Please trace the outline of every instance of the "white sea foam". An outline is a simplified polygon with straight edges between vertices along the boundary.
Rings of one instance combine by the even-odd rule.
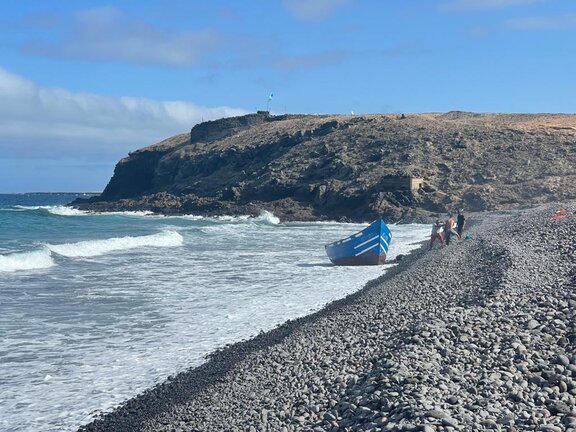
[[[169,215],[169,216],[158,214],[153,214],[153,216],[163,219],[182,219],[194,221],[205,221],[228,222],[234,223],[255,222],[264,222],[270,224],[275,225],[280,223],[280,219],[268,211],[263,210],[259,216],[253,217],[248,215],[232,216],[225,215],[221,216],[208,217],[199,215],[188,214],[184,215]]]
[[[8,207],[6,208],[0,208],[0,211],[5,212],[23,212],[27,211],[27,209],[21,208],[12,207]]]
[[[14,209],[26,211],[24,210],[37,210],[43,208],[42,206],[32,206],[20,205],[16,205],[15,204]]]
[[[223,216],[217,216],[213,219],[217,221],[228,222],[244,222],[249,220],[250,216],[246,215],[238,216],[231,216],[225,215]]]
[[[77,216],[82,215],[89,214],[88,212],[69,207],[63,206],[51,206],[53,207],[46,206],[48,207],[44,207],[48,212],[55,215],[64,216]]]
[[[9,272],[31,270],[36,270],[48,268],[54,265],[54,262],[51,256],[50,251],[46,248],[41,248],[43,249],[33,251],[12,253],[0,255],[0,272]]]
[[[255,219],[256,221],[265,222],[274,225],[276,225],[280,223],[280,219],[270,212],[265,210],[261,212],[261,214],[256,218]]]
[[[93,213],[90,214],[94,215],[100,215],[105,216],[112,215],[129,216],[142,217],[146,216],[155,215],[155,213],[151,211],[123,211],[119,212],[111,212]]]
[[[34,211],[43,210],[51,214],[59,216],[87,216],[85,215],[96,216],[100,215],[103,216],[117,215],[126,216],[137,216],[137,217],[153,215],[155,213],[151,211],[129,211],[107,212],[96,212],[76,209],[76,208],[61,205],[49,206],[33,206],[17,205],[9,209],[0,209],[7,211]]]
[[[164,216],[162,217],[171,218],[178,218],[195,221],[198,221],[206,219],[204,216],[194,215],[183,215],[179,216]]]
[[[248,215],[234,216],[219,216],[214,218],[215,220],[223,222],[231,222],[235,223],[250,222],[263,222],[272,225],[276,225],[280,223],[280,219],[270,212],[265,210],[263,210],[258,217],[253,217]]]
[[[74,243],[54,244],[46,244],[42,249],[31,251],[0,254],[0,272],[9,272],[44,269],[55,265],[51,252],[67,257],[72,258],[90,257],[103,255],[110,252],[126,250],[142,247],[176,247],[183,244],[183,238],[177,231],[165,231],[151,235],[131,237],[131,236],[112,238],[100,240],[91,240]]]
[[[75,243],[55,244],[48,244],[46,245],[49,250],[60,255],[73,258],[80,257],[91,257],[103,255],[109,252],[127,250],[142,247],[175,247],[183,244],[183,238],[177,231],[164,231],[156,234],[141,236],[130,236],[110,238],[108,239],[83,241]]]
[[[16,205],[11,211],[35,211],[42,210],[55,215],[64,216],[73,216],[86,215],[91,213],[86,211],[76,209],[69,207],[60,205],[52,206],[34,206]]]

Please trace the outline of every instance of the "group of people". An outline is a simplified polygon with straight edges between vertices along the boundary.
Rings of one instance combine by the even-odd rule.
[[[452,236],[456,236],[460,240],[462,239],[462,235],[466,219],[463,213],[463,210],[458,210],[456,221],[454,218],[453,214],[449,212],[447,220],[443,222],[438,218],[432,227],[430,246],[431,250],[436,240],[440,241],[441,245],[449,245],[451,240]]]

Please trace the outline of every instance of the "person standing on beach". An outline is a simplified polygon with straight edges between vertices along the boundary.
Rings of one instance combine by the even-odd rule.
[[[459,209],[457,213],[456,230],[456,231],[461,239],[462,237],[463,229],[464,227],[466,218],[463,214],[463,209]]]
[[[446,245],[449,245],[452,234],[456,235],[459,239],[461,238],[459,234],[455,231],[454,226],[455,228],[455,221],[453,217],[452,213],[449,213],[448,218],[445,223],[444,230],[444,240]]]
[[[432,249],[435,241],[437,239],[440,241],[441,245],[444,245],[443,232],[443,226],[442,222],[438,219],[433,225],[432,228],[430,246],[430,250]]]

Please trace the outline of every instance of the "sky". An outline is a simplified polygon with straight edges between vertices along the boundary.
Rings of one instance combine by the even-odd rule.
[[[0,15],[0,193],[43,191],[102,191],[112,175],[116,163],[128,153],[190,129],[199,122],[268,109],[273,113],[347,114],[467,111],[482,112],[576,112],[576,2],[570,0],[174,0],[170,1],[132,0],[109,2],[94,0],[5,0]]]

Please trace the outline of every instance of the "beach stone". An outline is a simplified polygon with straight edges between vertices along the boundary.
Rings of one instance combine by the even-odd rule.
[[[333,421],[336,420],[337,417],[333,414],[329,412],[326,412],[324,415],[324,419],[329,421]]]
[[[530,378],[529,382],[538,386],[541,386],[547,383],[546,379],[539,375],[534,375]]]
[[[504,425],[509,426],[515,423],[515,416],[512,414],[506,414],[498,420],[498,423]]]
[[[391,421],[385,425],[383,429],[383,430],[388,431],[393,431],[398,430],[398,424],[395,422]]]
[[[573,407],[562,401],[556,400],[552,400],[546,404],[548,409],[553,415],[560,414],[568,414],[572,412],[573,408]]]
[[[430,410],[425,413],[425,416],[428,417],[439,419],[441,419],[449,416],[443,411],[436,409],[432,409],[434,410]]]
[[[458,427],[458,421],[455,419],[451,417],[444,417],[441,419],[442,425],[451,427],[456,428]]]
[[[547,425],[541,425],[538,430],[544,432],[562,432],[562,428],[558,426],[545,424]]]
[[[459,398],[453,395],[447,399],[447,402],[453,405],[455,405],[459,403]]]

